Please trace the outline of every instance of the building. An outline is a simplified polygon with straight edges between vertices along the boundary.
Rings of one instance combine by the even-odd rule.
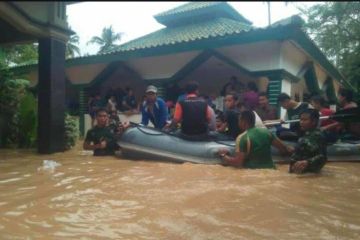
[[[74,2],[37,2],[15,1],[0,2],[0,45],[3,46],[22,43],[31,43],[38,42],[39,46],[39,65],[34,68],[36,72],[40,71],[35,80],[38,84],[38,97],[39,101],[38,112],[38,153],[52,153],[64,150],[64,135],[65,129],[64,125],[65,97],[65,45],[69,38],[74,32],[69,29],[66,19],[66,4],[70,4]]]
[[[200,91],[208,95],[218,95],[223,85],[228,81],[231,76],[236,76],[243,84],[253,80],[258,86],[260,90],[268,91],[270,103],[276,105],[276,100],[279,93],[284,92],[299,100],[303,99],[304,94],[322,93],[329,101],[336,101],[336,93],[338,89],[344,82],[342,76],[301,28],[303,23],[300,17],[294,16],[277,22],[266,28],[256,28],[238,12],[225,2],[192,2],[156,15],[155,19],[166,27],[157,31],[123,44],[115,51],[103,54],[66,60],[67,98],[79,102],[82,119],[80,123],[84,122],[84,117],[88,95],[95,90],[99,90],[104,97],[111,88],[131,86],[135,90],[136,98],[140,100],[147,85],[154,84],[161,90],[160,94],[165,95],[167,86],[174,82],[182,86],[189,80],[196,80],[201,84]],[[33,86],[37,85],[38,74],[35,65],[28,65],[16,68],[18,73],[25,74],[26,78],[31,80]]]

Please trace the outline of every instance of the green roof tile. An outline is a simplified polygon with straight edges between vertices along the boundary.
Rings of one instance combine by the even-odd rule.
[[[144,36],[131,41],[120,46],[116,51],[126,51],[138,49],[150,48],[167,45],[194,41],[207,38],[214,38],[227,35],[236,34],[241,32],[245,32],[253,28],[246,24],[233,20],[225,18],[217,18],[212,20],[204,22],[200,22],[192,24],[169,28],[165,28]]]
[[[207,7],[221,4],[222,2],[191,2],[186,4],[185,4],[169,10],[156,15],[154,16],[157,17],[171,15],[182,13],[186,12],[193,11],[203,8],[207,8]]]
[[[187,24],[195,22],[199,22],[220,17],[227,18],[242,22],[251,25],[251,22],[245,18],[226,2],[191,2],[161,13],[154,16],[155,19],[160,23],[166,26],[170,27]]]

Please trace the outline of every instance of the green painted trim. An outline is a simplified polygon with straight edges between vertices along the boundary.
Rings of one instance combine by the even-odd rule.
[[[309,38],[299,29],[290,28],[286,26],[278,26],[280,27],[265,29],[253,30],[249,32],[235,34],[230,36],[218,37],[210,39],[204,39],[188,43],[181,43],[172,45],[168,45],[152,48],[120,52],[109,54],[97,55],[66,60],[66,67],[87,64],[103,63],[142,57],[158,56],[182,52],[207,49],[218,48],[224,46],[238,44],[244,44],[252,42],[276,40],[282,40],[290,38],[290,37],[318,62],[336,79],[340,79],[340,84],[343,78],[336,69],[326,58],[323,54]],[[36,64],[20,67],[11,68],[16,71],[26,71],[36,66]],[[285,77],[288,78],[292,81],[298,81],[298,78],[289,73],[284,73]],[[233,66],[237,66],[231,63],[225,60]]]
[[[218,52],[215,50],[210,50],[213,55],[214,56],[223,61],[229,65],[235,68],[241,72],[246,74],[247,75],[251,76],[251,71],[250,71],[244,67],[240,65],[231,59]]]
[[[188,75],[205,62],[212,57],[212,53],[208,50],[206,50],[204,51],[194,58],[182,68],[177,72],[170,78],[169,82],[177,82],[184,78]]]
[[[307,38],[306,34],[299,29],[290,28],[286,26],[278,26],[280,27],[266,29],[254,30],[248,32],[236,34],[230,36],[218,37],[210,39],[205,39],[188,43],[182,43],[157,47],[148,49],[143,49],[131,51],[119,52],[110,54],[98,55],[66,60],[66,67],[82,64],[90,64],[103,63],[141,57],[159,56],[181,52],[208,49],[237,44],[244,44],[252,42],[271,40],[281,40],[291,38],[297,43],[324,67],[333,77],[335,74],[335,79],[342,79],[342,77],[338,71],[332,66],[326,58],[311,40]],[[247,69],[243,68],[236,63],[217,52],[212,49],[213,55],[242,71],[247,73]],[[281,69],[280,76],[293,82],[297,82],[301,79],[283,69]],[[252,72],[253,76],[258,76],[279,75],[278,70],[260,71]],[[37,66],[36,64],[15,68],[12,69],[16,71],[25,71]],[[169,79],[157,79],[145,80],[154,83],[167,81],[171,81],[173,77]],[[177,77],[182,76],[179,72]],[[184,77],[187,74],[181,73]],[[82,87],[88,85],[80,85]]]
[[[225,36],[220,36],[213,38],[202,39],[197,41],[177,43],[178,44],[165,45],[153,48],[137,49],[130,51],[121,51],[112,53],[69,59],[65,62],[66,67],[91,64],[104,63],[145,57],[158,56],[190,51],[195,51],[209,49],[214,49],[226,46],[240,44],[244,44],[262,41],[281,40],[288,39],[290,36],[290,30],[285,26],[278,26],[280,27],[265,29],[258,29]],[[29,65],[10,68],[14,71],[27,70],[37,66],[37,63],[32,65]]]
[[[186,64],[172,76],[168,78],[152,79],[145,79],[145,81],[151,84],[156,85],[167,84],[176,82],[184,78],[185,77],[202,64],[212,57],[212,53],[208,50],[205,50],[192,59],[191,61]]]
[[[325,84],[327,84],[327,88],[325,93],[330,103],[338,103],[338,99],[337,99],[334,86],[333,81],[333,79],[332,78],[328,76],[326,80],[325,79]]]
[[[79,90],[80,89],[85,88],[89,85],[87,84],[75,84],[77,85],[73,84],[72,85],[74,88]]]
[[[319,87],[318,80],[316,74],[315,68],[313,63],[311,62],[308,67],[308,68],[305,73],[304,76],[305,81],[307,88],[308,89],[310,93],[315,94],[320,94],[321,92],[321,91]]]
[[[111,76],[118,68],[121,64],[121,62],[120,62],[116,61],[118,62],[113,62],[107,65],[98,75],[94,77],[95,78],[88,83],[84,85],[87,87],[91,87],[95,85],[100,83]]]
[[[129,67],[124,63],[123,62],[122,66],[125,70],[132,74],[139,80],[144,82],[145,84],[145,80],[141,77],[141,75],[131,68]]]
[[[278,103],[277,100],[278,95],[281,93],[282,83],[282,79],[281,72],[277,72],[280,74],[276,75],[275,74],[268,76],[269,80],[269,83],[267,89],[267,93],[269,101],[269,104],[277,108],[277,117],[279,117],[280,116],[281,108]]]
[[[266,77],[273,78],[286,79],[291,81],[289,82],[294,82],[296,83],[300,81],[301,79],[298,77],[289,72],[284,69],[276,69],[272,70],[268,70],[258,71],[251,72],[251,75],[255,77]]]
[[[173,83],[179,81],[184,78],[197,68],[202,64],[212,57],[215,57],[235,68],[243,73],[248,74],[246,75],[252,76],[252,72],[238,64],[234,61],[216,51],[211,49],[207,49],[194,58],[181,69],[172,76],[170,78],[154,79],[147,79],[144,81],[149,81],[150,83],[155,85],[164,83],[166,84]]]
[[[342,83],[345,81],[344,78],[336,68],[329,62],[325,56],[321,51],[315,44],[301,29],[297,28],[292,31],[291,39],[292,39],[299,45],[315,60],[323,67],[325,68],[329,75],[335,79],[336,79]]]

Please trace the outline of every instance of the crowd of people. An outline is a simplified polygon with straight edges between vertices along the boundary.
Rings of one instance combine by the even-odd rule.
[[[100,92],[96,92],[90,95],[88,101],[88,111],[91,118],[91,125],[93,128],[96,118],[96,110],[105,108],[109,114],[114,113],[118,114],[118,112],[133,113],[139,113],[140,109],[140,106],[136,100],[133,89],[129,87],[126,87],[124,92],[123,88],[111,89],[106,95],[104,99],[101,95]]]
[[[289,173],[319,172],[327,160],[326,148],[327,144],[337,141],[340,137],[350,139],[360,139],[360,128],[358,123],[345,124],[328,119],[320,120],[320,116],[329,116],[336,113],[328,107],[324,98],[318,95],[310,97],[310,102],[298,102],[285,93],[281,93],[277,99],[280,106],[287,111],[284,119],[277,118],[277,109],[269,104],[268,97],[265,92],[259,92],[255,83],[251,81],[245,86],[234,77],[221,89],[220,95],[224,97],[224,109],[219,111],[209,98],[200,94],[198,82],[187,82],[184,93],[175,85],[171,85],[169,90],[171,98],[166,101],[158,96],[158,89],[151,85],[147,87],[143,101],[137,106],[132,89],[127,89],[127,93],[120,102],[122,109],[128,110],[135,109],[142,114],[141,124],[147,126],[150,121],[155,128],[164,131],[174,131],[182,138],[197,141],[221,135],[236,142],[235,155],[231,156],[226,149],[220,149],[218,153],[224,165],[249,168],[275,168],[271,155],[271,146],[276,147],[281,153],[289,155],[291,163],[289,169]],[[113,154],[118,147],[115,143],[116,135],[122,134],[131,124],[121,122],[116,113],[119,108],[119,102],[115,95],[110,96],[107,106],[97,103],[99,96],[95,94],[91,113],[97,121],[97,125],[87,132],[83,149],[94,150],[94,155],[102,155]],[[352,92],[346,89],[339,89],[339,99],[340,109],[356,108],[357,104],[352,100]],[[282,140],[298,141],[295,148],[285,144]],[[289,128],[283,127],[287,120],[299,120],[289,124]]]

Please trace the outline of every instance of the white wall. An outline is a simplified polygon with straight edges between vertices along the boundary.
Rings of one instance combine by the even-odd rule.
[[[327,75],[328,76],[320,66],[319,64],[315,64],[315,69],[316,75],[318,80],[319,88],[322,89],[326,79],[327,79]]]
[[[280,64],[280,68],[284,69],[289,72],[295,76],[297,76],[303,65],[304,65],[307,60],[307,56],[298,48],[295,45],[288,41],[284,41],[281,47]]]
[[[99,73],[105,69],[108,64],[106,63],[97,63],[99,64],[94,64],[80,65],[66,68],[66,75],[70,81],[74,84],[85,84],[91,82]]]
[[[251,71],[258,71],[276,69],[280,69],[280,57],[281,41],[262,41],[258,42],[249,44],[237,45],[228,46],[216,49],[218,51],[222,54],[231,59],[240,65]]]
[[[293,81],[291,88],[291,95],[290,95],[292,99],[296,99],[295,98],[296,93],[300,98],[300,101],[304,100],[303,99],[303,94],[309,92],[306,86],[305,80],[303,79],[302,78],[299,82],[295,83]]]
[[[135,70],[144,79],[155,79],[168,78],[172,76],[200,53],[200,51],[194,51],[190,52],[186,52],[175,54],[165,55],[152,57],[148,57],[128,60],[126,63],[129,67]]]
[[[250,81],[254,81],[258,84],[257,79],[248,76],[237,69],[231,66],[215,57],[212,57],[209,59],[187,76],[179,82],[179,86],[184,87],[188,81],[196,81],[200,84],[199,91],[204,94],[208,95],[219,96],[221,90],[224,84],[228,82],[233,75],[237,77],[239,81],[245,84]]]
[[[140,79],[135,75],[131,72],[122,67],[119,67],[107,80],[101,83],[101,96],[105,96],[108,91],[112,88],[116,89],[116,88],[120,87],[125,90],[126,87],[129,87],[133,89],[137,101],[141,100],[144,94],[146,86],[145,82]]]
[[[290,96],[292,96],[291,89],[291,82],[289,80],[283,79],[282,82],[281,93],[286,93]],[[285,109],[281,107],[280,116],[282,118],[284,118],[286,111]]]

